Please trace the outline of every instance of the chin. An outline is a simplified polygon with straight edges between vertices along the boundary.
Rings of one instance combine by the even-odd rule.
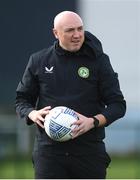
[[[80,50],[78,49],[72,49],[68,51],[72,52],[76,52]]]
[[[75,52],[80,50],[81,46],[79,47],[73,47],[71,50],[71,52]]]

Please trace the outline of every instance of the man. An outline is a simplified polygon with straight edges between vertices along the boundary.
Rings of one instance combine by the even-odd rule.
[[[104,179],[106,176],[106,170],[110,162],[110,159],[106,151],[103,140],[105,137],[105,126],[109,125],[116,120],[124,116],[126,109],[126,104],[119,86],[117,75],[114,71],[110,63],[108,56],[103,52],[101,43],[95,36],[88,32],[84,32],[82,19],[76,13],[69,11],[65,11],[58,14],[55,18],[53,32],[57,40],[50,48],[41,51],[33,54],[30,58],[22,79],[17,88],[16,107],[16,111],[19,116],[27,121],[27,124],[31,124],[35,123],[37,127],[33,156],[33,160],[35,172],[35,178],[41,179],[62,178],[68,179],[71,178],[83,178]],[[44,124],[44,117],[48,114],[50,109],[57,106],[66,106],[72,109],[77,113],[79,120],[73,124],[79,125],[73,130],[73,136],[72,140],[65,142],[57,142],[50,139],[45,132],[43,122]]]

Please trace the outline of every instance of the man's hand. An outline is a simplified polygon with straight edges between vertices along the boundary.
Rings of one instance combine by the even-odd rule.
[[[76,125],[76,127],[72,130],[72,134],[73,138],[79,137],[78,136],[83,134],[88,131],[94,127],[93,124],[93,118],[89,118],[83,115],[76,112],[77,116],[78,114],[79,119],[80,120],[78,120],[71,125]]]
[[[33,122],[37,124],[41,127],[44,128],[44,125],[43,124],[45,119],[44,119],[47,114],[48,114],[50,109],[51,109],[51,106],[46,106],[48,107],[44,107],[43,109],[38,110],[34,110],[30,112],[28,116]]]
[[[79,118],[80,119],[72,124],[72,125],[76,125],[76,127],[72,130],[72,134],[73,138],[75,138],[85,133],[91,129],[94,128],[94,120],[91,116],[90,118],[76,112],[76,113]],[[98,114],[95,116],[99,121],[99,127],[103,126],[105,125],[107,121],[104,115],[100,114]]]

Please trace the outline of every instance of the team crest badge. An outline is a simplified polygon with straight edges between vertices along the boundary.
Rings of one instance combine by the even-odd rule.
[[[80,67],[78,70],[78,75],[83,78],[88,78],[89,76],[89,69],[86,67]]]

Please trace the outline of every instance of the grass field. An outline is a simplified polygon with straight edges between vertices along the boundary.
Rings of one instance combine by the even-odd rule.
[[[135,157],[135,158],[131,156],[132,157],[112,157],[112,161],[109,168],[108,169],[108,174],[107,178],[112,179],[140,179],[140,159]],[[30,179],[34,178],[33,171],[32,163],[30,159],[26,158],[17,160],[10,159],[5,161],[1,161],[0,164],[0,179]]]
[[[108,169],[108,173],[107,178],[112,179],[140,179],[140,157],[136,157],[130,156],[132,157],[112,157],[112,161],[109,168]]]

